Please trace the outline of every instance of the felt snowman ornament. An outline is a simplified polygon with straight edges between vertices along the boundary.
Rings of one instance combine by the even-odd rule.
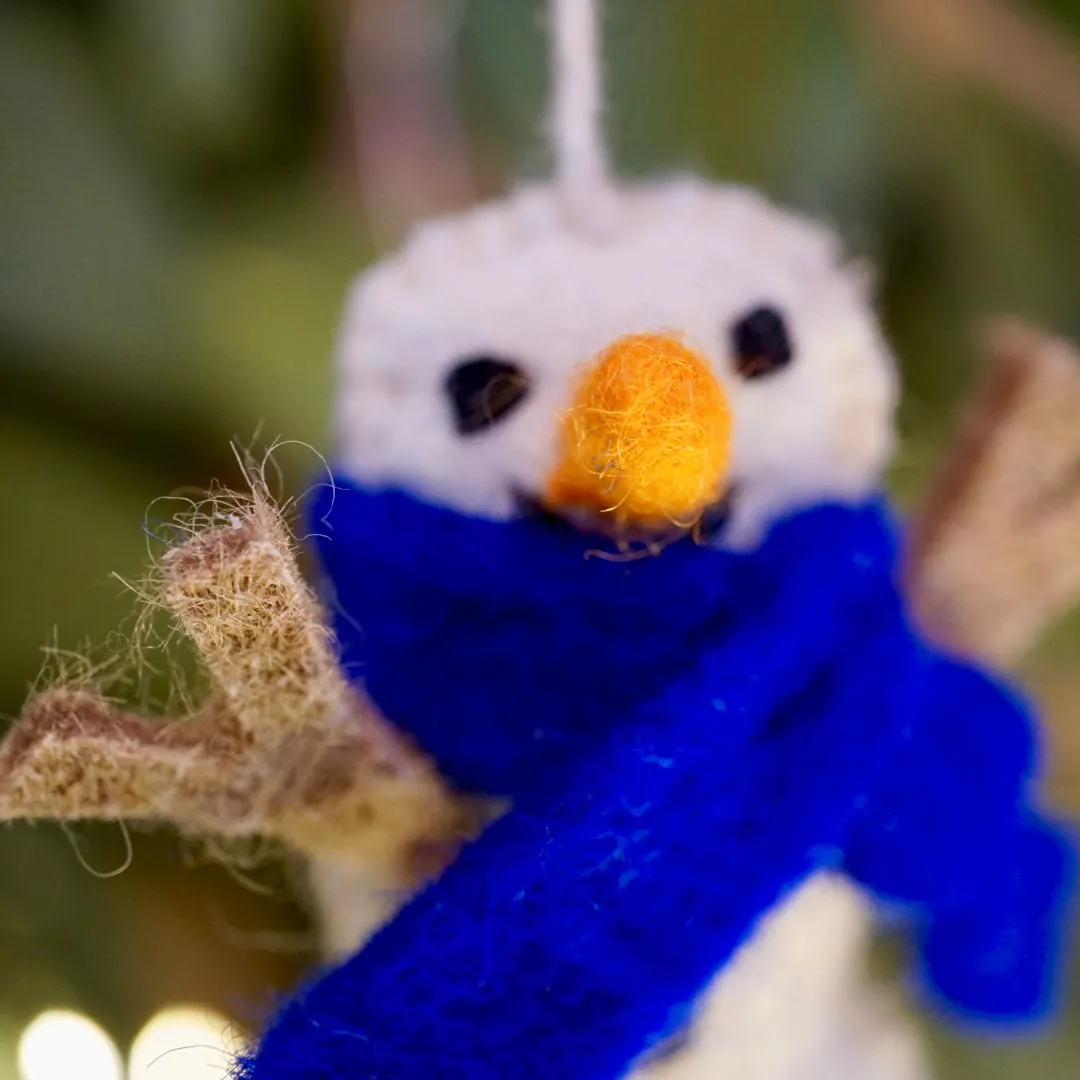
[[[902,597],[897,550],[910,546],[879,492],[897,390],[863,279],[828,232],[745,191],[679,177],[639,186],[610,179],[601,139],[596,11],[588,0],[553,0],[556,170],[550,182],[420,229],[399,253],[362,276],[347,306],[339,350],[335,477],[309,497],[306,531],[321,563],[324,606],[303,581],[294,543],[254,464],[250,497],[216,493],[179,515],[139,606],[164,607],[200,658],[206,693],[179,712],[153,717],[125,709],[92,662],[64,666],[36,690],[0,744],[0,819],[168,821],[191,835],[269,838],[310,859],[315,912],[335,966],[288,999],[232,1071],[238,1077],[619,1077],[715,1080],[916,1080],[927,1075],[911,1025],[863,973],[875,911],[888,905],[913,936],[923,999],[948,1014],[997,1024],[1040,1017],[1052,1006],[1069,865],[1065,844],[1032,804],[1036,753],[1028,710],[1015,692],[914,630],[909,605],[943,638],[1006,661],[1080,594],[1075,493],[1080,364],[1067,344],[1015,326],[919,519]]]
[[[918,947],[920,986],[942,1009],[987,1021],[1032,1018],[1050,1006],[1068,860],[1062,840],[1028,800],[1035,753],[1027,709],[1012,691],[964,661],[938,653],[913,630],[897,585],[898,529],[879,491],[892,446],[896,376],[864,283],[829,232],[744,190],[685,177],[632,186],[611,181],[601,141],[595,7],[584,0],[556,0],[553,133],[558,168],[552,181],[417,230],[401,251],[364,274],[351,292],[340,338],[334,479],[312,497],[309,513],[345,668],[392,722],[411,734],[460,790],[507,798],[511,808],[356,953],[287,1001],[238,1071],[245,1080],[439,1077],[610,1080],[633,1072],[761,1079],[915,1077],[922,1065],[897,1028],[860,1001],[860,954],[873,897],[906,912]],[[696,1023],[708,1053],[667,1060],[663,1050]]]

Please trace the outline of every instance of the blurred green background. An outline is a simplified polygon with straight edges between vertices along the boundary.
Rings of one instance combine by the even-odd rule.
[[[330,354],[343,288],[415,216],[499,193],[514,177],[544,172],[545,43],[541,0],[6,0],[0,7],[0,565],[0,712],[13,717],[42,664],[42,645],[101,641],[132,607],[113,571],[137,578],[145,557],[144,519],[157,496],[237,478],[229,440],[264,446],[277,437],[325,446]],[[608,0],[610,131],[616,160],[629,175],[683,167],[751,184],[837,224],[853,250],[877,267],[882,314],[905,367],[904,446],[894,477],[900,494],[910,494],[933,462],[957,400],[979,367],[974,332],[984,316],[1016,312],[1080,339],[1080,1],[1056,0]],[[99,1019],[123,1046],[154,1009],[177,1000],[209,1004],[245,1021],[311,957],[293,867],[274,865],[240,881],[169,835],[136,835],[131,869],[106,881],[88,873],[73,849],[101,871],[123,863],[126,846],[115,829],[38,826],[0,831],[0,1080],[15,1077],[12,1037],[41,1008],[71,1005]],[[1049,710],[1055,790],[1067,806],[1080,809],[1080,630],[1066,625],[1041,646],[1027,672]],[[1038,1044],[987,1048],[935,1036],[943,1077],[1053,1079],[1080,1076],[1080,1018],[1075,1013]],[[315,458],[295,449],[282,455],[286,486],[300,484]]]

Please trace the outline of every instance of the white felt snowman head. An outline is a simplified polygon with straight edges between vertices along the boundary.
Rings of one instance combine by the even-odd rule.
[[[583,372],[637,334],[698,359],[719,392],[708,403],[728,416],[716,453],[690,452],[704,494],[658,512],[672,521],[691,519],[723,499],[731,512],[718,542],[734,547],[750,546],[777,514],[824,500],[856,501],[875,489],[892,447],[896,383],[893,363],[874,316],[863,274],[849,264],[830,230],[775,207],[755,192],[684,177],[640,186],[616,185],[608,179],[601,137],[595,11],[590,0],[555,0],[554,138],[557,164],[555,179],[459,215],[422,224],[399,252],[362,275],[351,292],[339,344],[336,457],[348,476],[362,485],[403,488],[428,501],[499,520],[519,514],[524,498],[581,520],[580,507],[553,478],[564,474],[568,418],[581,410]],[[625,483],[613,494],[611,460],[597,467],[599,495],[588,501],[598,521],[627,499]],[[648,401],[646,420],[688,398],[701,402],[701,386],[670,387],[662,405]],[[646,437],[655,441],[681,429],[673,419],[658,435],[655,422]],[[641,431],[604,437],[640,444]],[[594,416],[611,404],[590,400]]]

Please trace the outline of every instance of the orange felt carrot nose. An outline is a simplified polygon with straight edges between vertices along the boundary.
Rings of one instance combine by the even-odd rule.
[[[675,337],[655,333],[626,336],[607,347],[585,370],[576,389],[573,404],[562,420],[558,462],[545,490],[545,501],[554,508],[583,509],[610,515],[617,531],[694,525],[705,508],[719,498],[730,457],[731,416],[725,394],[704,358]]]

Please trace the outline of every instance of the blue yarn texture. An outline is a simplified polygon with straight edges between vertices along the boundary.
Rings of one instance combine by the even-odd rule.
[[[897,533],[883,504],[816,507],[777,523],[756,551],[737,555],[682,539],[653,557],[614,560],[598,541],[539,519],[495,523],[472,519],[392,491],[367,492],[340,481],[317,491],[308,510],[345,664],[389,718],[413,735],[461,788],[511,796],[514,806],[353,958],[312,978],[280,1011],[237,1075],[245,1080],[555,1080],[612,1080],[686,1023],[696,999],[768,910],[821,868],[843,873],[910,914],[926,993],[962,1018],[996,1021],[1039,1018],[1053,1003],[1070,865],[1067,845],[1029,801],[1036,756],[1028,710],[1012,691],[963,661],[937,654],[912,632],[896,587]]]

